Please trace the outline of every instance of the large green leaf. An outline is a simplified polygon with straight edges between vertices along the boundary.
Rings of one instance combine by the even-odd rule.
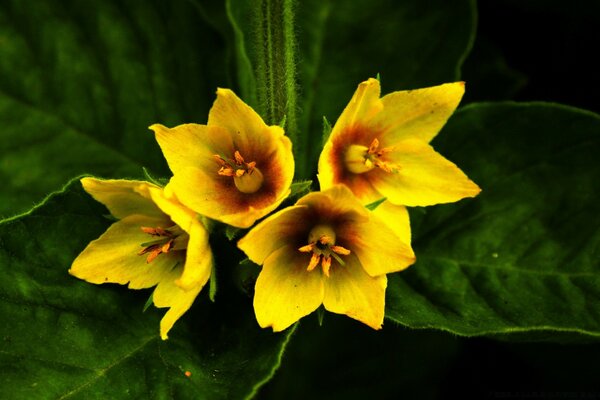
[[[470,48],[474,37],[476,19],[474,1],[468,0],[442,0],[416,1],[367,0],[335,2],[330,0],[297,1],[296,12],[298,43],[298,65],[301,94],[301,133],[295,146],[300,149],[296,164],[299,177],[308,178],[316,169],[316,162],[321,148],[322,116],[334,122],[351,97],[359,82],[381,73],[384,88],[389,91],[422,87],[457,80],[460,76],[460,67]],[[240,72],[247,82],[252,71],[247,59],[255,64],[252,39],[252,10],[248,1],[230,0],[230,18],[238,36],[238,62],[244,69]],[[240,44],[245,46],[244,50],[239,48]]]
[[[28,2],[9,0],[0,2],[0,123],[2,127],[2,140],[0,144],[0,177],[4,183],[0,195],[0,216],[25,210],[74,176],[85,173],[107,176],[140,175],[142,164],[159,174],[169,173],[160,152],[147,126],[156,122],[173,125],[185,122],[205,122],[217,86],[227,86],[225,60],[221,36],[202,19],[205,14],[190,1],[99,0],[95,1],[55,0]]]
[[[0,327],[0,390],[3,398],[20,399],[54,399],[59,398],[104,399],[158,398],[231,399],[247,398],[273,374],[292,329],[283,334],[276,334],[260,329],[255,321],[250,299],[233,289],[222,280],[218,293],[227,301],[209,302],[205,290],[199,296],[194,307],[179,320],[171,331],[169,340],[163,342],[158,335],[159,321],[164,311],[153,308],[141,313],[150,291],[133,291],[117,285],[92,285],[70,276],[67,271],[74,257],[92,240],[99,236],[112,222],[101,216],[108,211],[84,192],[77,181],[60,193],[52,196],[41,206],[26,215],[0,223],[0,313],[4,321]],[[226,261],[217,256],[221,274],[226,272]]]
[[[600,117],[593,113],[554,104],[483,103],[466,107],[455,114],[433,143],[438,150],[461,167],[484,190],[477,198],[450,205],[441,205],[413,213],[414,244],[418,261],[412,268],[391,277],[388,290],[387,317],[413,328],[431,327],[466,336],[520,333],[519,339],[541,338],[550,340],[568,337],[600,337],[600,229],[598,224],[600,185]]]

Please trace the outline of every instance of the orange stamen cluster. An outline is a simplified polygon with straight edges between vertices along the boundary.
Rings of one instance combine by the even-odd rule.
[[[317,240],[307,245],[303,246],[298,249],[301,252],[309,253],[312,252],[312,256],[306,271],[311,271],[317,267],[320,262],[324,274],[328,277],[332,261],[331,256],[340,262],[343,263],[338,255],[349,255],[351,251],[341,246],[335,245],[335,239],[328,235],[321,235]]]
[[[168,253],[173,247],[176,236],[169,230],[158,227],[154,228],[150,227],[141,227],[142,231],[154,237],[158,237],[163,238],[152,242],[141,244],[145,247],[137,254],[141,255],[149,253],[146,259],[146,263],[150,263],[163,253]]]
[[[386,172],[390,173],[397,172],[400,168],[397,166],[386,163],[380,160],[383,155],[394,150],[390,147],[379,149],[379,140],[376,138],[374,138],[367,151],[365,158],[365,164],[368,165],[370,163]]]
[[[219,155],[214,155],[214,157],[220,165],[220,170],[219,168],[218,174],[222,176],[235,177],[240,177],[247,173],[248,174],[252,174],[256,166],[256,162],[254,161],[247,163],[242,156],[239,151],[236,150],[234,154],[234,159],[227,160]]]

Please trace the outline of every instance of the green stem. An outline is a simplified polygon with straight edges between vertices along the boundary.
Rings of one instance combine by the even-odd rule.
[[[255,28],[255,47],[256,51],[255,70],[257,82],[257,92],[260,112],[268,124],[278,125],[285,121],[285,127],[286,133],[294,143],[296,156],[300,153],[298,147],[297,102],[296,65],[296,46],[294,24],[294,10],[295,0],[256,0],[256,11],[254,24]]]

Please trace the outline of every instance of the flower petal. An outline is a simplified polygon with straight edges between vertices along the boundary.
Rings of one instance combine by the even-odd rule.
[[[94,284],[110,283],[127,284],[130,289],[139,289],[152,287],[165,278],[176,264],[183,261],[183,252],[177,251],[162,254],[150,263],[146,263],[146,257],[137,254],[143,248],[139,245],[148,241],[149,236],[140,229],[142,226],[167,227],[171,224],[167,218],[155,218],[139,215],[131,215],[111,225],[106,232],[97,239],[91,242],[74,261],[69,271],[71,275]]]
[[[410,245],[411,241],[411,230],[409,216],[407,208],[401,205],[395,205],[388,201],[385,201],[372,212],[377,216],[379,220],[386,224],[400,239],[405,244]]]
[[[482,190],[473,182],[453,163],[444,158],[429,145],[419,140],[405,140],[394,146],[394,151],[387,154],[389,161],[399,167],[399,171],[395,173],[386,173],[381,170],[373,180],[373,184],[391,203],[409,206],[427,206],[437,204],[454,202],[467,197],[474,197]]]
[[[368,210],[365,208],[345,185],[338,184],[326,190],[319,192],[313,192],[306,195],[297,201],[296,205],[306,205],[317,214],[319,219],[334,221],[340,219],[347,221],[367,221],[369,214]]]
[[[175,174],[185,167],[192,167],[208,169],[211,168],[218,170],[218,165],[214,158],[214,155],[223,155],[229,157],[233,156],[234,148],[231,135],[225,130],[221,128],[197,124],[185,124],[177,126],[173,128],[168,128],[159,124],[155,124],[149,127],[155,132],[157,141],[172,172]]]
[[[86,192],[90,194],[93,198],[107,207],[113,216],[120,219],[135,214],[141,214],[158,218],[162,217],[163,213],[158,209],[147,194],[147,187],[159,188],[145,181],[127,180],[102,180],[89,177],[81,179],[82,186]]]
[[[373,277],[368,275],[362,267],[356,255],[351,254],[344,257],[345,263],[344,267],[338,264],[332,266],[329,278],[325,280],[325,291],[323,303],[326,309],[335,313],[347,315],[352,318],[358,320],[375,329],[381,329],[384,317],[385,299],[385,291],[387,284],[387,279],[385,275]]]
[[[457,107],[465,91],[464,82],[455,82],[427,88],[394,92],[382,97],[383,112],[377,114],[370,124],[375,127],[381,127],[381,145],[386,147],[402,140],[411,139],[418,139],[429,143],[441,129]]]
[[[278,249],[267,258],[255,285],[254,307],[257,320],[261,327],[272,327],[274,332],[282,331],[301,318],[313,312],[322,304],[324,293],[323,277],[319,268],[310,272],[306,270],[310,257],[307,253],[302,253],[289,245]]]
[[[175,283],[184,290],[191,290],[198,286],[202,287],[208,280],[211,274],[213,265],[213,259],[211,249],[209,243],[209,234],[203,225],[199,221],[192,225],[190,231],[188,232],[190,236],[186,253],[186,259],[182,275]]]
[[[217,93],[217,97],[209,113],[208,122],[208,126],[214,126],[221,127],[227,130],[233,139],[235,145],[242,155],[250,149],[252,142],[260,141],[263,136],[283,136],[283,130],[279,127],[268,127],[257,113],[249,106],[240,99],[234,92],[229,89],[218,88]],[[266,129],[271,132],[265,133]]]
[[[184,290],[175,284],[176,279],[183,273],[183,268],[181,265],[171,269],[162,281],[158,285],[153,293],[153,301],[155,306],[159,308],[169,307],[170,308],[163,317],[160,323],[160,334],[162,339],[165,340],[168,338],[168,333],[174,324],[191,306],[204,285],[204,283],[199,283],[188,290]]]
[[[308,207],[304,205],[295,205],[297,206],[288,207],[266,218],[249,231],[246,236],[239,240],[237,245],[254,263],[262,265],[267,257],[276,250],[286,245],[296,246],[298,238],[306,239],[310,228],[308,225],[310,213],[308,211]]]
[[[186,207],[177,200],[174,194],[170,193],[170,196],[166,196],[169,191],[169,185],[164,189],[155,187],[153,188],[148,188],[148,195],[156,205],[162,212],[170,217],[172,221],[189,234],[193,225],[199,223],[198,214],[190,209]]]
[[[379,98],[380,94],[380,84],[378,80],[371,78],[359,84],[352,98],[336,122],[332,132],[332,136],[336,135],[347,127],[353,125],[358,122],[362,124],[369,120],[382,110],[383,106]]]
[[[384,222],[379,219],[376,215],[372,214],[370,220],[360,224],[350,223],[340,226],[337,231],[339,242],[356,254],[365,271],[371,276],[375,276],[400,271],[415,263],[415,255],[410,245],[402,241],[390,227]]]

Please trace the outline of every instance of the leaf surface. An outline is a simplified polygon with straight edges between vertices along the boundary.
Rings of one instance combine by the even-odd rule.
[[[0,327],[0,391],[5,398],[72,399],[185,398],[204,399],[242,399],[250,397],[274,372],[279,364],[282,351],[293,329],[279,335],[259,328],[254,318],[250,299],[224,283],[220,283],[218,296],[228,300],[211,303],[208,298],[208,284],[198,297],[194,306],[174,326],[166,342],[159,338],[159,321],[165,311],[150,307],[146,312],[142,311],[150,290],[134,291],[118,285],[91,285],[66,273],[73,259],[88,243],[104,232],[111,222],[102,216],[108,211],[83,191],[76,180],[59,193],[48,198],[44,204],[25,215],[0,223],[0,314],[5,322]],[[217,263],[225,270],[227,260],[217,258]]]
[[[437,328],[463,336],[517,334],[506,338],[552,340],[600,338],[600,226],[597,218],[600,213],[600,167],[597,156],[600,151],[600,117],[596,114],[569,107],[547,103],[481,103],[465,107],[454,115],[433,143],[435,148],[465,171],[484,191],[476,198],[449,205],[440,205],[411,214],[417,263],[406,271],[390,276],[386,317],[413,328]]]

